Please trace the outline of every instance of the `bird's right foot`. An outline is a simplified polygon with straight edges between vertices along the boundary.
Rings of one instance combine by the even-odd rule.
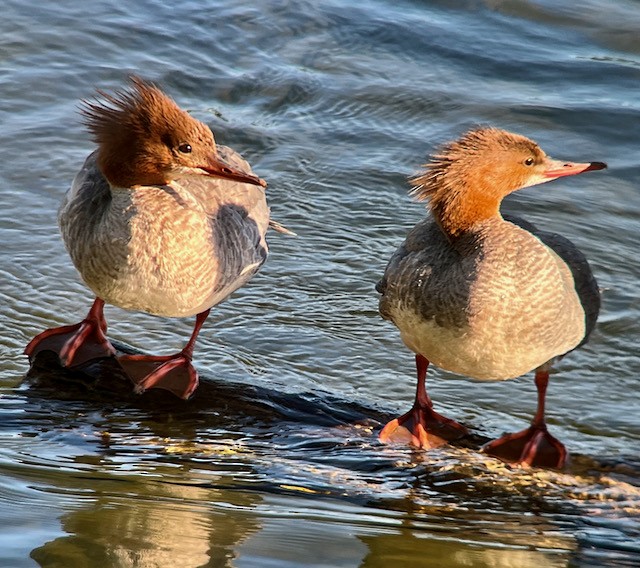
[[[79,323],[46,330],[34,337],[24,350],[31,363],[40,351],[51,351],[57,354],[63,367],[73,367],[91,360],[115,356],[116,351],[105,335],[101,322],[95,318],[89,317]]]
[[[386,424],[379,434],[380,441],[384,443],[397,442],[407,442],[418,448],[427,449],[435,448],[468,435],[468,429],[454,420],[445,417],[434,411],[432,407],[416,403],[410,411]]]
[[[103,314],[104,302],[101,298],[96,298],[85,319],[78,324],[49,329],[39,334],[30,341],[23,352],[29,357],[30,363],[34,360],[37,354],[42,351],[51,351],[58,355],[61,364],[65,367],[77,366],[91,360],[115,356],[116,352],[106,336],[107,325]]]

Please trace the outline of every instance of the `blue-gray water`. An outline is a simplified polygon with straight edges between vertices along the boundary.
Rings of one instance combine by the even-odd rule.
[[[640,68],[640,3],[632,0],[427,2],[396,0],[120,2],[4,0],[0,21],[0,271],[0,566],[278,567],[446,567],[639,566],[640,558],[638,291]],[[589,345],[563,360],[552,377],[547,404],[550,430],[568,446],[574,465],[564,473],[513,471],[468,448],[452,447],[426,453],[377,443],[380,424],[410,407],[414,386],[413,361],[394,327],[379,318],[374,287],[391,253],[425,210],[406,196],[408,178],[436,146],[475,124],[491,124],[530,136],[556,158],[607,161],[610,169],[525,190],[509,198],[503,208],[571,238],[588,255],[603,291],[604,308]],[[219,382],[223,395],[210,411],[168,411],[81,396],[83,391],[44,393],[23,382],[28,366],[21,349],[38,330],[82,319],[91,302],[59,239],[54,217],[61,198],[92,145],[78,120],[77,103],[95,90],[122,87],[131,72],[157,82],[184,107],[211,126],[219,141],[240,151],[267,182],[273,217],[298,233],[297,239],[272,234],[270,259],[255,279],[212,313],[199,340],[195,361],[204,381]],[[533,377],[486,385],[432,369],[428,386],[437,409],[488,437],[525,427],[535,410]],[[109,336],[146,351],[168,353],[181,348],[193,320],[169,320],[108,308]],[[255,387],[252,404],[235,398],[245,384]]]

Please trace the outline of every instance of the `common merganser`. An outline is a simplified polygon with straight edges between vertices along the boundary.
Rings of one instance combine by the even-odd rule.
[[[520,433],[507,434],[485,445],[483,451],[507,462],[524,466],[563,468],[567,454],[564,445],[548,432],[545,422],[545,398],[551,365],[570,351],[584,344],[595,326],[600,306],[600,293],[586,258],[571,241],[557,234],[546,232],[517,217],[502,217],[499,210],[503,198],[514,191],[562,177],[607,168],[602,162],[576,163],[552,160],[535,143],[527,138],[495,128],[478,128],[445,145],[425,167],[426,171],[412,179],[414,197],[427,202],[431,215],[415,226],[391,258],[377,289],[382,294],[379,307],[382,317],[395,323],[406,346],[415,353],[418,381],[415,403],[408,413],[388,423],[380,433],[380,441],[387,442],[409,431],[412,445],[429,449],[467,434],[466,427],[435,412],[425,386],[429,361],[440,368],[484,381],[512,379],[534,369],[539,406],[530,427]]]
[[[208,126],[189,115],[155,85],[133,76],[130,88],[110,94],[98,91],[100,98],[81,103],[84,122],[99,147],[86,160],[65,197],[57,216],[64,243],[78,272],[97,297],[86,318],[78,324],[46,330],[35,337],[24,350],[31,360],[42,350],[56,351],[63,366],[73,367],[96,358],[115,356],[115,350],[107,338],[103,309],[105,302],[119,307],[167,317],[197,316],[192,335],[182,351],[169,356],[125,355],[117,358],[140,392],[153,387],[165,388],[186,399],[197,387],[199,377],[191,362],[196,338],[211,309],[244,284],[257,272],[267,258],[268,249],[265,236],[270,221],[265,192],[266,182],[253,174],[249,164],[230,148],[217,145]]]

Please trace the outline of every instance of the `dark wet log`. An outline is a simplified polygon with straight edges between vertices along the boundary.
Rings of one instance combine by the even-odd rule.
[[[325,426],[354,425],[358,424],[370,427],[372,440],[377,440],[378,429],[393,417],[379,409],[340,399],[327,394],[305,393],[290,394],[250,384],[251,376],[247,376],[247,382],[241,383],[201,376],[200,384],[191,398],[186,401],[163,389],[151,389],[142,394],[137,394],[131,381],[114,358],[102,358],[71,368],[63,368],[54,352],[42,351],[34,358],[27,376],[31,394],[49,399],[83,401],[112,405],[128,406],[155,414],[170,415],[180,419],[193,419],[202,421],[210,426],[218,422],[222,424],[231,420],[238,425],[258,422],[271,423],[286,421]],[[477,449],[490,439],[485,436],[472,432],[462,439],[455,441],[454,445]],[[136,352],[122,343],[112,342],[118,352],[130,354]]]
[[[373,426],[387,418],[378,410],[328,396],[308,393],[298,394],[288,394],[250,384],[251,376],[242,384],[201,376],[200,384],[191,398],[185,401],[162,389],[151,389],[142,394],[135,392],[131,381],[114,358],[96,359],[72,368],[63,368],[54,352],[42,351],[34,358],[26,378],[34,395],[61,400],[82,400],[99,402],[118,403],[158,412],[211,415],[222,413],[226,416],[239,416],[261,420],[289,420],[322,425],[333,425],[359,423],[367,423]],[[113,342],[119,353],[135,353],[130,348]]]

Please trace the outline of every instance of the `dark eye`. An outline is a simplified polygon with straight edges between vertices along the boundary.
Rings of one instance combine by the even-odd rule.
[[[527,166],[530,166],[534,164],[534,159],[531,157],[527,158],[526,158],[523,163]]]
[[[187,154],[192,152],[192,148],[190,144],[184,143],[182,145],[181,143],[178,147],[179,152]]]

